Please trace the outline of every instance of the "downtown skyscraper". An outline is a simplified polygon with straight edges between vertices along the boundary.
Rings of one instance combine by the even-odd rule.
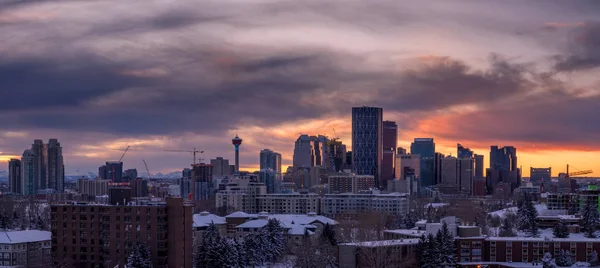
[[[421,161],[420,170],[421,186],[425,187],[434,185],[439,182],[436,180],[435,155],[435,144],[433,138],[415,138],[411,146],[411,154],[420,155]]]
[[[382,172],[382,180],[384,181],[391,180],[395,178],[395,160],[397,144],[398,131],[398,127],[396,122],[390,121],[383,121],[383,132],[382,141],[383,145]]]
[[[269,149],[262,149],[259,156],[260,158],[260,170],[263,170],[270,169],[274,171],[280,177],[282,173],[281,164],[282,161],[281,154],[277,152],[275,152]]]
[[[21,170],[21,160],[17,159],[10,159],[9,162],[9,188],[11,193],[16,194],[20,194],[22,193],[22,189]]]
[[[62,148],[60,144],[57,139],[50,139],[47,145],[47,180],[48,184],[47,188],[53,189],[58,193],[62,193],[64,190],[64,165],[63,161]]]
[[[382,172],[383,144],[382,140],[383,124],[383,112],[382,108],[372,107],[354,107],[352,110],[352,171],[358,175],[373,175],[375,178],[375,186],[381,189],[385,186],[385,181],[383,181]]]

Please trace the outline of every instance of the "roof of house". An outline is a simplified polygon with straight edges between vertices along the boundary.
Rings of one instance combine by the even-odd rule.
[[[224,217],[221,217],[214,214],[208,214],[202,213],[200,214],[194,214],[193,217],[193,227],[206,227],[210,224],[212,223],[217,225],[222,224],[226,224],[226,221]]]
[[[47,241],[51,240],[51,232],[47,231],[33,230],[26,230],[22,231],[14,231],[0,232],[0,244],[14,244],[32,242],[38,242]]]
[[[249,218],[250,216],[251,215],[244,212],[239,211],[235,212],[224,217],[227,218]]]

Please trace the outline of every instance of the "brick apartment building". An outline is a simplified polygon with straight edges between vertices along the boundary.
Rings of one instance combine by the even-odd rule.
[[[140,205],[106,205],[82,203],[58,204],[51,206],[52,236],[52,256],[55,264],[65,264],[70,267],[122,267],[126,264],[128,255],[135,243],[143,243],[149,246],[154,267],[192,267],[193,238],[192,231],[192,206],[186,205],[182,198],[167,198],[165,202],[151,202]]]
[[[476,263],[487,262],[526,262],[530,263],[535,261],[539,262],[547,251],[554,257],[558,256],[561,250],[570,251],[573,257],[573,260],[583,262],[589,261],[593,251],[600,252],[600,240],[585,238],[580,234],[571,234],[577,236],[572,238],[553,238],[543,237],[537,238],[515,237],[490,237],[456,238],[458,261],[462,263],[472,262]]]

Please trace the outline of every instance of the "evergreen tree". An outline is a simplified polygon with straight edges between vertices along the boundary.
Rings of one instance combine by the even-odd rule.
[[[585,237],[590,238],[595,238],[597,237],[595,233],[599,220],[599,216],[598,209],[595,203],[589,198],[586,201],[585,206],[583,210],[583,225],[585,233]]]
[[[328,242],[331,246],[336,246],[337,244],[337,240],[335,232],[331,226],[330,227],[329,223],[326,223],[323,229],[322,236],[322,238]]]
[[[427,238],[428,242],[427,245],[427,250],[430,257],[430,262],[425,264],[424,266],[422,265],[423,268],[437,268],[442,266],[442,261],[440,247],[441,247],[438,241],[433,235],[434,234],[429,234]]]
[[[498,235],[501,237],[515,237],[516,235],[513,229],[513,225],[509,218],[507,217],[505,217],[502,221],[502,226],[501,224],[500,230]]]
[[[540,233],[536,219],[537,219],[538,214],[537,210],[530,199],[528,199],[526,203],[527,213],[528,218],[529,222],[529,227],[528,232],[530,236],[535,237],[539,237]]]
[[[551,254],[548,252],[546,252],[541,261],[542,263],[542,267],[545,268],[556,268],[556,265],[553,259]]]
[[[525,199],[520,203],[518,207],[517,218],[517,229],[526,233],[530,236],[537,237],[539,236],[539,231],[536,220],[538,214],[532,201],[525,195]]]
[[[516,226],[519,231],[525,231],[529,229],[529,218],[526,206],[524,201],[520,201],[518,205],[517,216]]]
[[[589,264],[592,266],[596,266],[600,265],[600,263],[598,257],[598,253],[595,251],[593,251],[589,261]]]
[[[422,266],[431,262],[431,257],[428,250],[428,241],[425,235],[422,235],[419,240],[418,245],[417,243],[416,250],[418,263]]]
[[[211,222],[203,234],[202,239],[202,243],[196,247],[194,254],[194,263],[196,268],[211,267],[219,267],[219,256],[221,248],[221,239],[220,234],[217,227]]]
[[[127,267],[136,268],[152,268],[152,263],[150,257],[150,253],[149,249],[146,245],[142,244],[136,244],[133,248],[133,249],[130,253],[127,260]]]
[[[11,229],[16,230],[22,229],[21,228],[21,221],[16,211],[13,211],[13,215],[11,225]]]
[[[441,229],[438,232],[436,236],[437,243],[439,244],[439,252],[441,263],[441,267],[456,267],[456,249],[454,240],[454,236],[452,234],[449,230],[446,223],[444,222]]]
[[[407,213],[407,215],[403,218],[404,228],[409,229],[411,229],[415,227],[415,225],[418,220],[418,218],[416,214],[415,213],[411,211],[412,212]]]
[[[574,215],[578,213],[579,212],[579,208],[577,204],[569,206],[568,213],[568,215]]]
[[[568,238],[569,236],[569,232],[568,228],[564,222],[563,220],[559,220],[559,222],[555,225],[553,229],[553,233],[554,237],[559,238]]]
[[[269,219],[267,225],[263,229],[261,233],[264,237],[267,242],[267,248],[270,249],[266,251],[266,262],[275,262],[281,259],[285,254],[286,248],[286,244],[284,230],[281,226],[280,220],[276,219]]]
[[[560,267],[568,267],[573,265],[573,261],[572,261],[570,252],[569,251],[561,250],[559,255],[556,259],[556,265]]]
[[[244,244],[245,254],[246,258],[244,262],[249,266],[260,266],[264,264],[267,260],[267,256],[270,249],[264,235],[259,232],[254,232],[247,235],[244,240]]]
[[[11,228],[11,222],[9,217],[6,213],[5,210],[0,216],[0,229],[4,230],[5,231]]]

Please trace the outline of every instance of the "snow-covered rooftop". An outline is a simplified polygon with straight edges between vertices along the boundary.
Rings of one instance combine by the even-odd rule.
[[[408,245],[415,245],[419,243],[419,239],[401,239],[399,240],[388,240],[374,241],[370,241],[351,243],[344,243],[339,245],[342,245],[353,246],[370,247],[387,246]]]
[[[525,237],[523,234],[519,233],[517,237],[488,237],[487,240],[492,241],[535,241],[540,242],[547,241],[570,242],[596,242],[599,240],[596,238],[586,238],[583,233],[570,233],[568,238],[555,238],[552,233],[552,229],[551,228],[547,229],[540,229],[540,236],[536,238],[534,237]]]
[[[562,211],[556,211],[548,210],[546,204],[536,204],[534,205],[538,213],[538,215],[550,216],[554,216],[558,215],[562,213]],[[499,216],[500,218],[504,218],[506,213],[507,213],[511,212],[516,214],[519,208],[515,207],[509,207],[511,208],[507,208],[500,210],[488,213],[488,215],[493,216]]]
[[[429,203],[425,205],[424,208],[428,208],[430,206],[433,208],[439,208],[451,205],[448,203]]]
[[[26,230],[22,231],[16,231],[0,232],[0,244],[15,244],[31,242],[38,242],[47,241],[51,240],[51,232],[46,231],[32,230]]]
[[[227,218],[246,218],[250,217],[250,214],[248,214],[244,212],[238,211],[239,212],[235,212],[224,217]]]
[[[213,223],[217,225],[222,224],[226,224],[226,221],[224,217],[221,217],[214,214],[201,213],[199,214],[194,214],[193,217],[193,227],[206,227],[210,224]]]
[[[302,224],[297,222],[289,221],[280,221],[280,226],[288,230],[288,234],[293,235],[304,235],[307,230],[309,234],[313,234],[315,232],[306,229],[313,229],[317,227],[311,224]],[[237,228],[246,228],[255,229],[264,227],[268,224],[268,220],[264,219],[258,219],[254,220],[251,220],[237,226]]]
[[[386,230],[383,232],[398,234],[412,236],[419,237],[427,233],[425,231],[408,229],[396,229],[394,230]]]

